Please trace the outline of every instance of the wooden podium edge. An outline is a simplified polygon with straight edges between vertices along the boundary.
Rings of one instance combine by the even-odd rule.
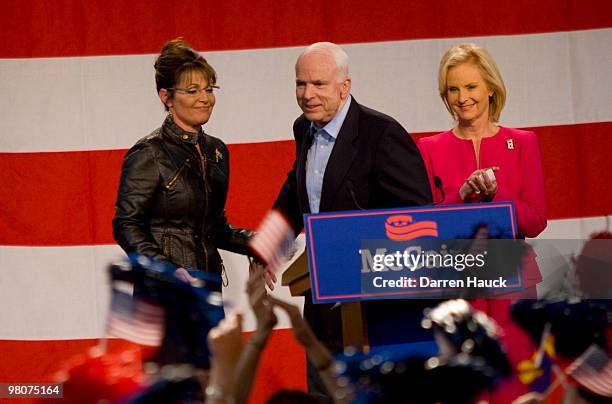
[[[366,353],[369,349],[369,341],[368,337],[366,316],[364,314],[361,302],[343,302],[341,306],[343,345],[345,348],[350,347],[361,349]],[[281,285],[289,287],[292,296],[303,296],[310,292],[311,288],[311,283],[306,248],[300,255],[283,273],[281,279]]]

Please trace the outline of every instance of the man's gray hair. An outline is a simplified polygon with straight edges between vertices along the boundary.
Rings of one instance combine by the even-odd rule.
[[[299,55],[298,60],[303,56],[310,53],[320,53],[328,55],[334,59],[338,72],[339,79],[343,80],[345,78],[349,75],[349,58],[347,54],[339,45],[329,42],[318,42],[310,45]]]

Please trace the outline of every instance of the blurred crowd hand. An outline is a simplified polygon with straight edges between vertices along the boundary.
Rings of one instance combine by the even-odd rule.
[[[234,313],[219,322],[217,326],[211,329],[208,336],[208,344],[214,361],[217,362],[231,363],[236,362],[242,350],[242,315],[239,313]]]
[[[290,320],[295,338],[302,345],[307,348],[311,347],[317,340],[317,339],[312,330],[302,316],[297,306],[286,302],[269,295],[269,299],[273,306],[281,309],[285,311]]]
[[[249,272],[249,278],[246,285],[246,291],[249,303],[253,311],[256,321],[256,329],[249,339],[242,353],[237,367],[234,374],[234,396],[235,402],[240,403],[247,402],[254,380],[259,361],[263,350],[264,350],[273,329],[278,321],[266,291],[266,281],[264,278],[264,266],[256,260],[250,259]]]
[[[267,294],[262,276],[266,270],[262,265],[254,261],[251,261],[250,270],[250,276],[248,281],[246,290],[257,321],[257,328],[255,333],[252,338],[258,333],[262,333],[266,338],[277,322],[277,318],[273,311],[274,307],[280,308],[281,310],[285,311],[291,323],[294,335],[297,341],[307,349],[315,347],[317,351],[320,350],[319,345],[322,346],[304,319],[298,307],[292,304],[276,298]],[[265,344],[265,340],[255,342]]]
[[[342,403],[346,401],[339,397],[347,397],[341,393],[342,388],[339,385],[334,373],[334,361],[333,357],[329,351],[315,335],[310,327],[302,316],[297,306],[278,299],[270,295],[268,298],[274,307],[278,307],[286,312],[291,322],[294,335],[297,341],[304,346],[307,355],[310,361],[318,373],[335,403]]]
[[[542,394],[535,392],[530,392],[519,397],[512,402],[512,404],[544,404],[545,402],[544,396]]]
[[[497,192],[497,181],[495,180],[491,181],[486,172],[488,168],[483,169],[478,169],[471,173],[461,187],[459,191],[460,198],[464,201],[471,201],[475,202],[480,201],[491,201]],[[499,167],[490,167],[494,172],[499,171]]]
[[[252,337],[257,339],[252,343],[265,344],[274,326],[277,324],[278,320],[274,313],[272,304],[271,304],[266,290],[264,277],[265,269],[262,264],[255,261],[251,261],[249,279],[247,283],[246,290],[250,306],[253,310],[256,320],[256,330]]]
[[[294,335],[297,341],[308,349],[318,341],[311,329],[303,318],[298,307],[267,294],[264,282],[266,272],[268,269],[253,259],[250,263],[250,274],[246,290],[257,321],[257,332],[270,332],[277,322],[277,318],[273,310],[275,306],[285,311],[291,322]],[[269,287],[271,285],[266,281]]]
[[[211,355],[211,370],[209,383],[205,390],[207,399],[207,402],[215,403],[230,402],[233,400],[235,386],[234,381],[234,377],[237,365],[243,351],[242,334],[242,315],[239,313],[235,313],[220,321],[216,327],[212,328],[208,335],[208,344]]]
[[[334,377],[331,373],[333,358],[329,352],[316,337],[303,318],[297,306],[275,298],[267,293],[266,285],[273,290],[273,284],[266,275],[267,268],[256,260],[250,260],[249,271],[249,278],[246,285],[246,292],[257,323],[255,331],[248,341],[242,354],[234,376],[234,388],[233,396],[236,402],[247,402],[261,354],[267,344],[270,335],[278,320],[273,308],[278,308],[286,312],[291,322],[295,338],[304,346],[307,354],[315,366],[321,373],[325,384],[332,391],[337,388]]]

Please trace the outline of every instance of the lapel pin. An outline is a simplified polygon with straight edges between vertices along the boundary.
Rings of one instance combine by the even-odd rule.
[[[514,148],[514,146],[513,139],[509,139],[506,141],[507,145],[507,149],[509,150],[513,150]]]
[[[223,159],[223,155],[216,147],[215,152],[215,158],[216,162],[219,162],[219,160]]]

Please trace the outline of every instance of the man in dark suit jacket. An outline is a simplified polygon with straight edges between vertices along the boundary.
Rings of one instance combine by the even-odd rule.
[[[305,49],[298,58],[296,64],[296,99],[303,113],[295,122],[293,128],[296,145],[296,160],[273,206],[284,212],[298,235],[303,230],[303,213],[400,207],[429,204],[432,198],[424,163],[414,142],[404,128],[393,118],[359,104],[350,96],[351,80],[348,71],[348,56],[338,45],[327,43],[316,43]],[[305,317],[319,338],[336,354],[342,347],[340,310],[329,304],[314,305],[307,295],[304,311]],[[311,377],[312,369],[309,368],[309,390],[313,389]]]

